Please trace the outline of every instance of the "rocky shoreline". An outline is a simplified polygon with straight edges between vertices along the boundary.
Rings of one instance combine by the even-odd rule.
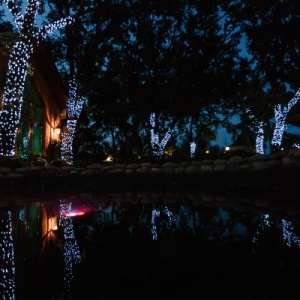
[[[0,187],[2,191],[13,192],[17,190],[38,190],[74,188],[81,188],[92,191],[103,190],[136,190],[140,189],[153,190],[172,190],[181,189],[211,191],[222,193],[246,194],[250,196],[261,195],[268,197],[283,197],[289,201],[298,201],[297,197],[300,196],[300,149],[296,149],[288,151],[281,151],[270,156],[262,155],[254,155],[250,157],[235,156],[229,159],[219,159],[176,163],[172,162],[166,162],[161,164],[146,162],[129,164],[97,163],[89,165],[84,168],[77,168],[73,166],[65,166],[59,167],[47,164],[45,166],[25,167],[13,169],[6,167],[0,167]]]

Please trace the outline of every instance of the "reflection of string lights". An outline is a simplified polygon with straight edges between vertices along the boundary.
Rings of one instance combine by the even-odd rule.
[[[161,209],[152,209],[151,226],[151,231],[153,239],[153,240],[157,240],[157,232],[156,219],[160,217],[161,213],[166,214],[169,220],[169,223],[171,226],[174,221],[175,223],[175,217],[172,212],[168,209],[166,205],[163,205],[165,206]]]
[[[259,224],[256,233],[257,234],[253,237],[252,242],[253,242],[255,246],[257,246],[259,237],[260,237],[262,233],[266,228],[271,226],[270,219],[268,214],[264,215],[263,214],[260,218],[261,222]],[[255,253],[255,250],[253,250],[253,253]]]
[[[66,290],[70,291],[71,282],[73,278],[73,265],[81,262],[81,256],[79,246],[74,233],[74,226],[70,217],[71,211],[72,203],[65,203],[61,201],[60,208],[60,219],[59,224],[63,227],[64,239],[64,249],[63,254],[65,265],[65,273],[64,282]]]
[[[291,222],[284,219],[282,219],[283,231],[283,241],[287,246],[291,247],[292,245],[292,243],[295,243],[299,248],[300,246],[300,240],[298,236],[294,233],[293,234],[293,229],[294,229]]]
[[[14,247],[12,235],[12,230],[11,211],[1,214],[0,223],[0,240],[1,244],[0,251],[0,262],[1,260],[0,269],[0,291],[1,299],[5,299],[14,300],[15,298],[15,272],[14,251]]]

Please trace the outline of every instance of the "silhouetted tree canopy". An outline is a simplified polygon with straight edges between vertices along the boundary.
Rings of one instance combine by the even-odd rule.
[[[300,62],[298,30],[300,22],[299,15],[300,5],[297,0],[266,1],[240,0],[223,1],[219,0],[194,1],[188,0],[169,0],[165,1],[153,0],[119,1],[69,0],[63,1],[49,0],[43,2],[42,8],[47,13],[47,22],[70,14],[77,20],[58,36],[48,41],[48,45],[54,56],[60,71],[66,82],[75,73],[79,86],[79,92],[88,99],[88,106],[85,110],[91,125],[81,124],[85,131],[92,130],[91,136],[103,146],[109,138],[112,142],[111,151],[115,153],[122,147],[127,156],[137,153],[143,154],[149,147],[149,114],[156,111],[160,120],[158,125],[163,136],[168,127],[176,128],[176,139],[196,139],[208,128],[215,129],[221,125],[227,127],[235,134],[241,129],[230,124],[231,116],[238,112],[246,123],[245,108],[249,106],[259,119],[268,120],[272,118],[274,103],[287,103],[299,87],[298,71]]]

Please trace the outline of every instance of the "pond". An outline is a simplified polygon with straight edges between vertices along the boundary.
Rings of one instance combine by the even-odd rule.
[[[0,287],[1,299],[28,299],[33,300],[52,299],[140,299],[216,299],[228,297],[232,299],[300,299],[300,219],[297,208],[266,206],[264,199],[229,198],[225,196],[201,193],[174,192],[160,193],[140,192],[92,193],[82,192],[48,193],[39,196],[30,194],[2,195],[0,211],[0,224],[1,264]]]

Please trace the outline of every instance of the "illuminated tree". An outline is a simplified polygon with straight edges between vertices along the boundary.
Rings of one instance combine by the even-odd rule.
[[[84,98],[77,96],[77,86],[74,75],[69,82],[69,93],[67,101],[67,119],[66,130],[62,134],[61,152],[61,156],[62,160],[66,162],[67,164],[72,165],[73,163],[73,149],[72,147],[73,143],[74,135],[76,128],[77,121],[81,113],[83,106],[84,102]]]
[[[256,153],[259,154],[264,154],[264,125],[262,121],[258,121],[251,111],[250,108],[246,108],[246,111],[249,117],[254,123],[256,131]]]
[[[39,29],[34,26],[35,17],[39,7],[39,2],[35,0],[29,0],[23,16],[14,0],[4,0],[4,2],[11,13],[18,32],[18,37],[12,47],[9,57],[6,85],[5,84],[2,102],[2,108],[0,112],[0,156],[7,156],[12,157],[15,153],[14,149],[17,130],[20,120],[21,111],[23,100],[23,94],[26,76],[29,64],[29,60],[36,46],[38,46],[42,39],[56,30],[64,27],[73,21],[72,17],[63,18],[48,25],[43,26]]]
[[[191,142],[190,145],[190,157],[193,158],[194,158],[196,149],[196,143],[195,142]]]
[[[275,105],[274,109],[274,113],[276,122],[272,140],[271,143],[274,148],[277,149],[281,146],[283,134],[286,128],[286,124],[285,123],[287,115],[293,106],[298,103],[300,96],[300,88],[296,93],[294,97],[290,100],[286,106],[284,106],[280,104]]]
[[[151,145],[154,156],[158,157],[162,157],[163,156],[163,152],[167,143],[169,140],[172,134],[172,130],[169,128],[167,132],[161,141],[159,141],[159,133],[155,132],[156,122],[156,117],[155,113],[151,113],[150,116],[150,121],[151,131],[150,129],[151,135]]]

